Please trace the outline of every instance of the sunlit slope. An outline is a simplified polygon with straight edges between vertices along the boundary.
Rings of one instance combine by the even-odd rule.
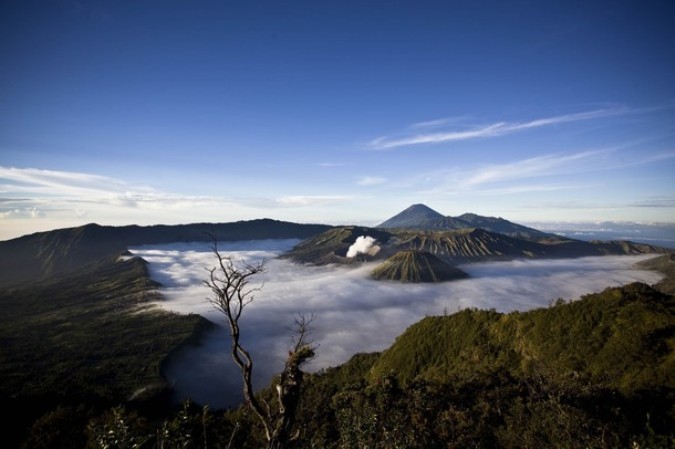
[[[464,310],[449,316],[428,317],[407,329],[377,361],[371,371],[372,379],[392,373],[402,382],[408,383],[417,377],[434,381],[449,382],[453,379],[506,370],[516,376],[531,376],[540,373],[559,379],[568,377],[587,378],[595,383],[627,391],[633,391],[661,386],[675,387],[675,299],[641,283],[635,283],[619,288],[609,288],[601,293],[583,296],[581,300],[523,313],[514,312],[507,314],[481,310]]]
[[[465,272],[448,264],[432,254],[424,251],[408,250],[410,251],[401,251],[390,257],[372,271],[372,277],[379,280],[388,280],[415,283],[440,282],[464,278],[468,276]]]
[[[345,257],[348,249],[360,235],[374,237],[380,250],[374,257],[362,258],[369,260],[383,260],[401,251],[424,251],[452,264],[459,263],[491,260],[509,260],[519,258],[545,258],[635,254],[653,253],[657,254],[670,253],[668,249],[625,241],[591,242],[577,240],[535,241],[510,237],[506,235],[475,228],[470,228],[452,231],[426,231],[385,229],[357,227],[336,227],[302,242],[284,256],[297,262],[321,265],[332,263],[353,263],[354,259]]]
[[[398,248],[430,252],[435,255],[449,259],[456,260],[498,259],[503,258],[508,259],[520,257],[544,257],[552,254],[552,247],[525,240],[515,239],[508,236],[479,229],[470,228],[456,231],[418,232],[403,231],[397,235],[396,244]]]

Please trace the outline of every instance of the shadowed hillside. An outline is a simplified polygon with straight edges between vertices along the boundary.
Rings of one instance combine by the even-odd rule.
[[[220,241],[299,238],[303,239],[327,230],[331,226],[319,225],[299,224],[266,219],[229,223],[211,224],[207,223],[183,225],[132,226],[114,227],[91,224],[75,228],[71,228],[33,234],[7,241],[0,242],[0,285],[15,285],[61,273],[66,273],[110,255],[117,254],[132,246],[180,242],[210,241],[213,235]]]
[[[143,259],[133,258],[123,261],[112,257],[82,268],[76,273],[48,281],[36,282],[20,287],[0,290],[0,343],[3,349],[0,353],[0,403],[23,412],[13,414],[11,418],[15,425],[10,436],[5,435],[5,442],[26,432],[34,420],[59,408],[84,407],[79,413],[70,412],[74,420],[81,420],[80,427],[85,426],[89,408],[108,407],[129,401],[168,408],[170,391],[160,372],[161,364],[173,350],[198,334],[199,329],[209,327],[209,322],[196,315],[179,315],[146,306],[148,302],[161,299],[156,290],[157,284],[148,278],[147,265]]]

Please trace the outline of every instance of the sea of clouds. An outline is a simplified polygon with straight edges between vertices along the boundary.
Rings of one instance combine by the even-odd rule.
[[[661,274],[635,269],[634,264],[651,256],[611,256],[546,260],[522,260],[461,265],[462,269],[471,275],[469,279],[437,284],[406,284],[370,280],[369,275],[376,263],[367,263],[356,266],[317,266],[301,265],[276,257],[297,244],[298,239],[220,243],[220,252],[242,262],[266,261],[266,271],[257,278],[263,286],[241,318],[242,342],[255,359],[255,388],[268,385],[274,374],[280,371],[291,345],[292,327],[297,314],[314,315],[312,339],[319,345],[316,358],[306,368],[311,371],[343,363],[356,353],[384,350],[409,326],[426,316],[450,313],[468,307],[493,308],[500,312],[521,311],[548,305],[557,298],[575,299],[584,294],[635,281],[654,283],[661,279]],[[197,345],[187,346],[175,353],[166,365],[164,374],[174,387],[180,400],[188,397],[199,403],[219,407],[235,405],[241,401],[241,379],[229,355],[229,332],[224,327],[224,318],[207,300],[211,291],[202,283],[217,261],[208,243],[181,243],[138,247],[131,251],[149,262],[151,276],[163,285],[161,307],[175,312],[200,314],[218,325]]]

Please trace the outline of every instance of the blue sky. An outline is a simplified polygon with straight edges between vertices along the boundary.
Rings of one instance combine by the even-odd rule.
[[[301,222],[376,224],[414,203],[425,203],[447,216],[470,212],[518,221],[675,221],[675,10],[673,1],[442,1],[151,1],[5,0],[0,3],[0,201],[0,240],[36,231],[95,222],[112,225],[233,221],[266,217]]]

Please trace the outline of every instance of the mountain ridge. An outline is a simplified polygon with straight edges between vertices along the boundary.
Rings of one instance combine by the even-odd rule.
[[[325,265],[333,263],[348,264],[366,260],[382,260],[401,251],[422,251],[430,253],[451,265],[472,262],[492,260],[511,260],[519,258],[562,258],[609,255],[648,254],[671,254],[670,250],[654,246],[626,241],[591,242],[569,239],[558,241],[535,241],[513,237],[477,228],[469,228],[447,231],[418,231],[407,229],[387,229],[356,227],[336,227],[300,243],[282,256],[299,263],[307,263],[317,265]],[[347,250],[359,236],[372,236],[380,248],[379,252],[374,256],[355,258],[346,257]]]
[[[254,220],[225,223],[199,223],[182,225],[124,226],[104,226],[93,223],[73,228],[67,228],[31,234],[6,241],[0,241],[0,286],[13,285],[70,272],[100,259],[123,252],[130,246],[182,242],[210,241],[214,237],[220,241],[271,239],[307,238],[331,228],[331,225],[303,224],[267,219]]]
[[[374,227],[385,229],[405,229],[429,231],[445,231],[472,228],[480,228],[488,231],[495,232],[510,236],[532,240],[552,239],[557,240],[565,240],[566,238],[553,234],[547,233],[497,217],[487,217],[472,213],[465,213],[457,217],[445,216],[423,204],[414,204],[406,209]]]

